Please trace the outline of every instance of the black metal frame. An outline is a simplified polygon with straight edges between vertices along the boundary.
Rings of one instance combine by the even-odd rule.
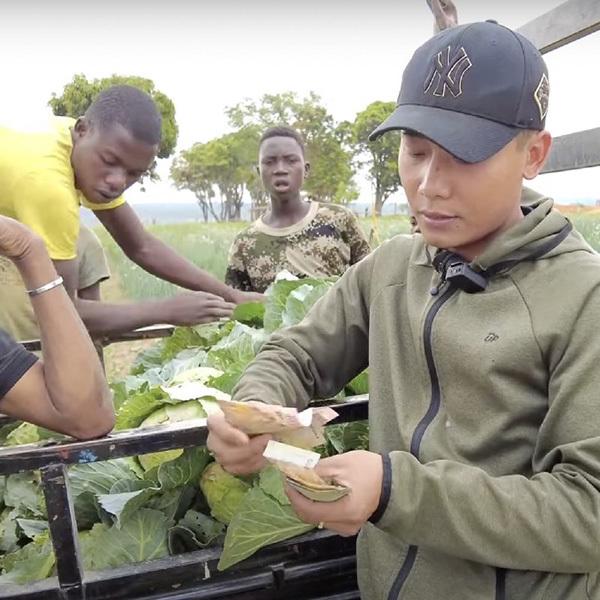
[[[208,435],[205,418],[167,426],[117,432],[97,440],[25,445],[12,448],[0,448],[0,475],[40,469],[50,528],[50,532],[56,558],[57,578],[26,586],[4,586],[0,591],[0,597],[24,600],[58,599],[65,600],[136,598],[232,598],[318,598],[329,592],[346,594],[348,598],[357,598],[355,575],[354,540],[345,540],[327,532],[318,531],[264,550],[242,567],[204,581],[201,565],[213,572],[218,561],[219,549],[211,549],[87,575],[83,572],[73,505],[66,470],[67,465],[132,456],[166,450],[204,445]],[[368,396],[356,396],[334,406],[339,415],[337,422],[347,422],[367,418]],[[307,580],[320,578],[318,592],[306,588]],[[174,581],[181,585],[179,592],[171,589]]]
[[[164,325],[155,325],[137,329],[132,331],[98,337],[94,338],[94,342],[99,346],[103,348],[114,343],[135,341],[147,339],[154,339],[167,337],[171,336],[176,327],[166,324]],[[38,338],[34,340],[28,340],[19,342],[28,350],[34,352],[41,350],[41,342]]]

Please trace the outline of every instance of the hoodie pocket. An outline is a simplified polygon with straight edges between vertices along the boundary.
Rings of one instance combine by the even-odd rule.
[[[357,541],[357,573],[362,600],[384,600],[388,598],[391,589],[399,571],[407,556],[409,549],[409,545],[402,542],[395,536],[377,529],[374,525],[367,524],[362,528]]]

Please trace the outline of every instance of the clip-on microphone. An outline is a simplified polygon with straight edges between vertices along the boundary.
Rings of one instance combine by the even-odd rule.
[[[433,264],[436,269],[442,276],[442,280],[468,293],[475,293],[483,291],[486,289],[488,282],[487,278],[473,269],[463,258],[458,255],[448,251],[442,251],[435,256],[433,260]]]

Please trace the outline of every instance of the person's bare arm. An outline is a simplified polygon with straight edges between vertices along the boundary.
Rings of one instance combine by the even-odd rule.
[[[76,291],[77,275],[77,260],[54,262],[57,272],[63,277],[68,295],[71,297],[83,322],[90,333],[96,336],[125,332],[149,325],[164,324],[187,326],[205,323],[231,316],[235,305],[213,294],[202,292],[190,292],[182,293],[166,299],[126,303],[112,303],[96,301],[100,294],[89,289]]]
[[[433,28],[434,34],[436,34],[443,30],[456,26],[458,23],[458,18],[457,9],[453,1],[454,0],[427,0],[427,3],[434,17],[434,24]]]
[[[184,258],[163,242],[144,229],[143,225],[131,207],[126,203],[118,207],[110,210],[96,211],[96,215],[127,256],[133,261],[151,274],[185,288],[192,290],[208,292],[236,304],[244,302],[260,300],[262,296],[258,294],[244,292],[233,289],[196,266]]]
[[[100,281],[86,287],[77,290],[77,298],[81,300],[97,301],[101,301],[101,294]]]
[[[15,384],[0,401],[2,413],[63,433],[82,439],[101,436],[111,430],[114,424],[114,413],[111,396],[98,356],[70,298],[61,285],[31,298],[40,330],[44,359],[35,363]],[[0,252],[12,260],[18,269],[27,289],[35,289],[56,279],[58,274],[46,251],[43,241],[19,222],[0,216]]]
[[[120,333],[151,325],[164,324],[190,326],[209,322],[230,316],[235,306],[214,295],[201,292],[190,292],[182,293],[166,299],[127,303],[113,303],[101,302],[100,284],[97,283],[77,291],[76,306],[88,330],[96,336]]]
[[[227,302],[215,295],[202,292],[187,292],[165,299],[122,304],[101,302],[79,298],[76,303],[79,313],[91,334],[98,335],[104,335],[128,331],[149,325],[166,324],[185,326],[195,325],[214,321],[226,317],[230,317],[235,305]]]

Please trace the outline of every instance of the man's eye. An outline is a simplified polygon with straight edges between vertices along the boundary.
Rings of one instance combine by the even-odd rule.
[[[117,163],[114,162],[114,160],[106,158],[107,157],[101,157],[101,158],[104,163],[105,164],[109,166],[113,166]]]

